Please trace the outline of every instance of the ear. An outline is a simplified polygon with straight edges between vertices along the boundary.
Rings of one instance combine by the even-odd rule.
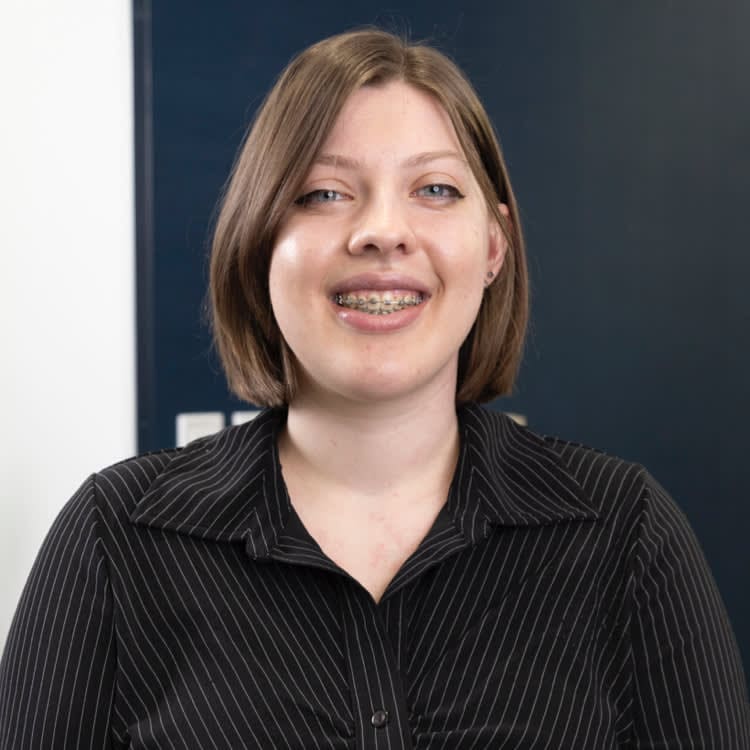
[[[492,217],[490,217],[490,243],[488,252],[487,265],[488,278],[496,278],[504,262],[508,249],[508,241],[498,222]],[[509,210],[506,204],[499,203],[498,208],[501,215],[509,221]]]

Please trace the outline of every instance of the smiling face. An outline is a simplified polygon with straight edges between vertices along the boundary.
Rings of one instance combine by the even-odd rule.
[[[273,312],[284,338],[296,358],[300,397],[335,398],[368,401],[400,397],[427,388],[454,397],[459,349],[476,318],[488,273],[498,274],[507,244],[469,167],[447,114],[431,96],[398,80],[385,85],[362,87],[348,98],[303,185],[303,189],[280,227],[271,259],[269,283]]]

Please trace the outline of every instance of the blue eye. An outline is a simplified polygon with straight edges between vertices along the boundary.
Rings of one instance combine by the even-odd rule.
[[[418,189],[416,193],[421,196],[431,198],[462,198],[464,197],[457,188],[448,184],[430,184]]]
[[[319,189],[310,192],[302,196],[295,200],[295,205],[306,206],[311,204],[333,202],[343,199],[343,195],[337,191],[330,189]]]

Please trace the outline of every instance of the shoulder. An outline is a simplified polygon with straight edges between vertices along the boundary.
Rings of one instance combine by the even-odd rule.
[[[559,458],[561,463],[581,488],[586,497],[599,511],[606,512],[621,502],[640,503],[647,494],[654,480],[645,467],[638,463],[630,461],[596,448],[554,436],[543,435],[544,444]]]
[[[686,516],[672,497],[647,468],[638,463],[629,461],[588,446],[556,437],[544,436],[545,441],[559,456],[592,503],[604,513],[615,513],[627,506],[638,520],[641,527],[641,534],[647,534],[656,522],[670,527],[685,529],[688,525]]]
[[[183,452],[183,448],[173,448],[148,453],[129,458],[103,468],[90,476],[84,486],[88,486],[93,499],[96,503],[112,509],[120,505],[123,511],[130,512],[144,496],[158,478],[177,457]]]
[[[251,422],[226,428],[215,434],[195,440],[183,447],[170,448],[143,454],[118,462],[102,469],[91,476],[87,482],[91,487],[97,503],[105,509],[129,515],[148,497],[179,494],[184,502],[186,492],[194,497],[200,487],[213,494],[224,486],[236,481],[237,467],[253,461],[256,457],[268,455],[275,438],[275,433],[284,416],[281,411],[268,409],[262,412]]]
[[[473,404],[462,408],[464,422],[474,434],[471,439],[485,455],[490,457],[489,463],[497,474],[506,476],[512,471],[517,482],[522,482],[542,494],[548,493],[554,479],[554,486],[564,486],[602,520],[627,517],[628,523],[636,523],[651,501],[672,506],[673,502],[644,466],[582,443],[538,432],[517,423],[506,414]]]

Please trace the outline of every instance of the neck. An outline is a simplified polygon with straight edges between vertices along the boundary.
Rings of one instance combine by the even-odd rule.
[[[310,485],[330,489],[335,494],[343,493],[355,502],[371,499],[380,503],[407,497],[418,500],[437,497],[445,499],[458,455],[459,439],[453,386],[450,392],[426,393],[417,398],[412,397],[374,403],[368,402],[338,401],[334,404],[302,395],[290,405],[286,427],[279,440],[280,455],[285,475],[289,472]]]

